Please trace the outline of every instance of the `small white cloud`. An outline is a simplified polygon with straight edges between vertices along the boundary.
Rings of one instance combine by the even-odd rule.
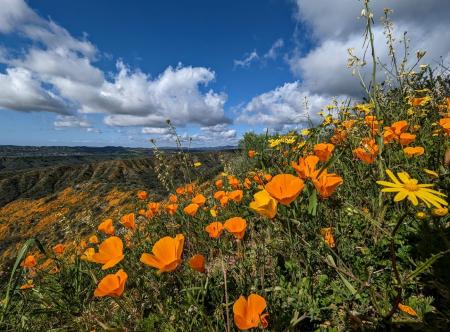
[[[155,127],[157,128],[151,127],[145,127],[140,131],[144,134],[159,135],[164,135],[169,133],[170,132],[169,128],[161,128]]]
[[[64,128],[87,128],[87,131],[93,131],[93,128],[89,128],[91,127],[91,123],[90,123],[85,119],[80,118],[76,116],[66,116],[60,115],[62,116],[57,116],[57,118],[54,122],[54,124],[55,128],[59,129]]]
[[[279,49],[280,49],[284,46],[284,42],[282,38],[278,39],[274,42],[269,50],[264,54],[263,58],[267,59],[271,59],[273,60],[277,58]]]
[[[235,69],[237,67],[248,68],[251,64],[253,62],[259,60],[260,57],[259,56],[255,50],[250,53],[245,55],[243,59],[239,60],[234,60],[234,65]]]

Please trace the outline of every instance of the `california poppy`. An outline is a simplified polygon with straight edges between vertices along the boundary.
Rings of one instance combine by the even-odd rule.
[[[214,193],[214,198],[217,200],[219,200],[226,195],[225,191],[218,191]]]
[[[241,295],[238,300],[236,300],[233,306],[234,321],[237,327],[241,330],[247,330],[252,328],[256,328],[260,326],[264,328],[268,327],[267,319],[268,313],[263,314],[263,312],[266,308],[267,305],[265,299],[259,295],[255,294],[248,295],[248,299]]]
[[[215,186],[220,189],[223,187],[223,180],[221,179],[219,179],[215,181]]]
[[[368,114],[365,118],[365,122],[368,127],[369,125],[370,131],[371,129],[371,134],[374,135],[378,132],[378,129],[379,123],[375,116],[369,115]]]
[[[201,273],[204,273],[205,271],[205,258],[204,256],[200,254],[197,254],[195,255],[189,259],[188,263],[191,268]]]
[[[378,145],[375,142],[375,140],[366,138],[362,142],[362,146],[357,148],[353,150],[354,155],[359,159],[365,163],[370,164],[374,162],[376,156],[378,155],[379,149]]]
[[[415,140],[416,137],[417,136],[409,133],[402,133],[399,138],[399,141],[400,145],[405,146],[411,143]]]
[[[114,228],[112,219],[106,219],[98,226],[98,230],[106,234],[107,235],[113,235],[115,231],[115,228]]]
[[[126,282],[129,276],[121,269],[114,274],[109,274],[102,279],[99,283],[97,287],[94,292],[94,296],[99,297],[109,296],[116,297],[121,296],[124,291]]]
[[[192,198],[191,202],[198,205],[199,206],[201,206],[205,204],[206,200],[205,196],[201,194],[198,194]]]
[[[176,188],[176,193],[179,195],[183,195],[185,192],[186,191],[185,187],[180,187]]]
[[[34,284],[32,279],[29,279],[25,284],[21,285],[19,289],[22,290],[31,289],[29,288],[34,288]]]
[[[329,198],[335,190],[337,186],[341,185],[343,183],[343,179],[339,176],[335,174],[331,173],[329,173],[325,169],[320,175],[320,176],[313,179],[313,183],[320,196],[323,198]]]
[[[236,202],[240,202],[242,200],[243,196],[243,191],[241,190],[236,190],[229,192],[227,196],[229,197],[228,198]]]
[[[329,143],[318,143],[320,144],[316,144],[313,149],[314,150],[314,154],[322,161],[325,162],[329,160],[334,150],[334,145]]]
[[[269,218],[274,218],[277,212],[277,205],[278,203],[265,189],[254,194],[254,201],[251,202],[249,207],[258,213]]]
[[[185,188],[187,193],[192,194],[193,194],[194,190],[194,184],[193,183],[186,185],[186,187]]]
[[[150,219],[154,216],[154,212],[150,209],[148,209],[147,211],[146,209],[144,216],[149,219]]]
[[[184,213],[190,216],[195,216],[199,208],[199,205],[194,203],[192,203],[188,205],[183,209]]]
[[[229,175],[228,178],[228,182],[230,186],[234,189],[238,189],[239,187],[240,182],[236,177]]]
[[[315,155],[310,155],[308,156],[303,158],[303,157],[299,159],[299,163],[292,162],[291,165],[295,170],[300,178],[305,179],[315,177],[316,173],[317,175],[318,170],[316,170],[316,165],[317,165],[319,161],[319,157]]]
[[[246,178],[245,177],[244,184],[244,188],[246,189],[250,189],[251,187],[251,183],[250,179]]]
[[[248,157],[250,158],[254,158],[254,157],[256,153],[254,150],[249,150],[248,153]]]
[[[284,205],[288,205],[297,198],[297,197],[304,188],[304,182],[299,178],[293,175],[289,174],[278,174],[272,178],[272,179],[265,187],[268,193],[280,203]]]
[[[26,267],[30,268],[31,267],[35,267],[37,265],[37,261],[34,256],[35,255],[29,255],[22,261],[21,265],[22,267]]]
[[[94,244],[98,244],[99,242],[98,237],[95,235],[91,235],[93,236],[90,236],[88,240],[90,242],[88,243]]]
[[[221,234],[224,228],[222,223],[220,222],[213,222],[208,225],[207,225],[205,229],[208,233],[211,238],[218,238]]]
[[[91,261],[98,263],[103,264],[102,269],[103,270],[110,268],[114,266],[118,263],[124,258],[123,251],[123,242],[119,237],[113,236],[106,239],[99,245],[99,249],[98,253],[93,253]]]
[[[169,202],[172,203],[176,203],[177,201],[177,196],[173,194],[172,193],[169,197]]]
[[[450,117],[444,117],[446,118],[441,118],[439,121],[439,125],[442,127],[445,132],[445,133],[450,135]]]
[[[223,196],[220,200],[221,206],[224,207],[228,204],[230,197],[229,199],[228,195]]]
[[[175,270],[181,262],[181,257],[183,249],[184,243],[184,236],[181,234],[177,234],[174,238],[167,236],[162,238],[156,242],[153,246],[152,250],[152,254],[144,253],[141,256],[140,261],[145,264],[158,269],[160,273],[163,272],[169,272]]]
[[[247,225],[246,220],[240,217],[232,217],[234,218],[230,218],[224,223],[223,228],[234,235],[237,239],[241,240],[244,236]]]
[[[325,228],[321,228],[320,231],[321,235],[323,236],[325,241],[328,246],[332,248],[335,247],[335,241],[333,235],[332,229],[331,227],[327,227]]]
[[[418,317],[417,316],[417,314],[415,310],[410,307],[406,305],[404,305],[400,303],[399,302],[398,307],[401,311],[406,313],[412,316]]]
[[[419,146],[420,147],[407,147],[403,149],[404,152],[407,157],[419,156],[424,154],[424,148]]]
[[[147,207],[155,214],[159,212],[160,208],[160,203],[156,202],[151,202],[147,204]]]
[[[55,254],[63,254],[65,249],[65,246],[62,244],[59,244],[55,245],[52,249]]]
[[[174,215],[176,212],[178,208],[178,204],[169,204],[165,206],[166,211],[171,215]]]
[[[392,125],[388,127],[384,127],[383,137],[384,139],[384,143],[388,143],[394,140],[399,140],[401,134],[405,132],[408,128],[408,124],[407,121],[401,120],[403,121],[398,121],[393,123]]]
[[[127,228],[130,229],[134,230],[136,227],[135,219],[135,215],[134,213],[130,213],[121,217],[121,224]]]
[[[93,257],[93,256],[95,253],[95,249],[93,248],[87,248],[81,256],[80,258],[87,261],[94,262]]]
[[[140,200],[146,200],[148,197],[148,193],[145,191],[138,191],[137,196]]]

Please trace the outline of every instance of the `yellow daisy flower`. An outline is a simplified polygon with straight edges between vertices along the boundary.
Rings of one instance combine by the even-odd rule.
[[[409,174],[405,172],[401,172],[397,173],[398,179],[391,170],[386,170],[386,173],[393,182],[381,181],[377,181],[377,184],[387,187],[380,190],[383,192],[397,192],[393,201],[398,202],[404,200],[406,197],[414,206],[418,205],[418,201],[419,199],[425,203],[429,207],[432,205],[438,208],[442,207],[442,205],[446,206],[449,204],[442,198],[438,196],[446,197],[446,195],[438,191],[428,188],[433,186],[433,184],[418,184],[418,180],[410,178]]]

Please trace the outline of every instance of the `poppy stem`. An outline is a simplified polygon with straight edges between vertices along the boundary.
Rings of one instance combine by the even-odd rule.
[[[230,330],[230,322],[229,311],[228,306],[229,308],[228,298],[227,279],[226,271],[224,261],[222,250],[220,250],[221,258],[222,270],[224,278],[224,289],[225,293],[226,319],[227,328],[226,331],[229,332]]]

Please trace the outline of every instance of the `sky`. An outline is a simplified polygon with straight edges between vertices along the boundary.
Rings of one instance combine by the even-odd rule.
[[[360,84],[347,67],[348,49],[353,47],[357,56],[363,57],[364,19],[360,16],[363,5],[359,0],[195,0],[115,1],[0,0],[0,145],[138,146],[150,147],[149,139],[155,139],[160,146],[173,145],[174,139],[165,122],[169,118],[183,139],[192,141],[193,146],[235,145],[245,132],[280,132],[307,127],[310,120],[316,123],[320,109],[334,100],[359,100],[364,96]],[[403,32],[408,30],[409,50],[407,57],[413,61],[418,50],[428,51],[421,63],[440,69],[439,62],[450,67],[450,38],[443,38],[450,29],[450,1],[432,0],[373,0],[372,4],[377,55],[384,63],[389,63],[381,18],[385,7],[391,8],[398,54],[402,49]],[[363,78],[367,79],[370,67],[362,67]]]

